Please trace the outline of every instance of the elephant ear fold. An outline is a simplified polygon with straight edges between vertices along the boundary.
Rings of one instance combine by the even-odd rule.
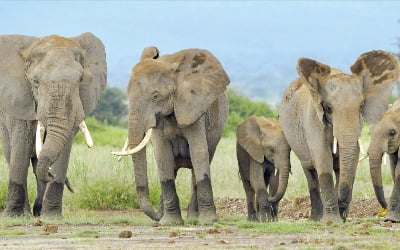
[[[85,114],[87,116],[94,110],[99,98],[102,91],[105,88],[107,80],[107,74],[106,55],[104,46],[100,39],[90,33],[84,33],[79,36],[71,38],[77,41],[80,45],[84,52],[84,58],[83,63],[84,73],[82,81],[80,87],[80,96]]]
[[[237,129],[237,141],[240,146],[244,148],[249,155],[255,160],[260,163],[264,163],[264,154],[262,150],[261,139],[261,132],[260,127],[257,121],[257,116],[251,116],[240,124]]]
[[[331,70],[330,66],[324,64],[314,60],[306,58],[299,58],[297,64],[297,71],[301,78],[302,82],[306,83],[311,95],[313,100],[313,104],[316,111],[321,124],[323,124],[323,117],[324,113],[323,109],[321,105],[321,85],[330,74]]]
[[[393,54],[379,50],[363,53],[350,68],[353,74],[361,78],[363,82],[365,103],[362,112],[364,118],[368,123],[375,124],[380,120],[383,114],[387,110],[388,104],[388,99],[392,92],[394,85],[399,77],[400,68],[398,59]]]
[[[169,56],[164,59],[170,61],[175,58],[182,61],[175,61],[180,65],[177,69],[177,82],[174,106],[174,110],[178,125],[181,127],[187,126],[193,123],[201,117],[209,109],[212,104],[225,90],[230,81],[220,62],[209,52],[205,50],[195,49],[189,49],[181,51]]]
[[[0,109],[9,114],[19,119],[26,120],[36,120],[36,106],[34,99],[30,82],[26,79],[25,70],[26,69],[25,56],[28,57],[29,51],[25,51],[33,43],[39,39],[35,37],[16,35],[4,35],[0,37],[0,91],[1,95],[0,102]]]
[[[157,47],[153,46],[150,46],[143,49],[140,61],[148,60],[149,59],[155,59],[159,58],[159,51]]]

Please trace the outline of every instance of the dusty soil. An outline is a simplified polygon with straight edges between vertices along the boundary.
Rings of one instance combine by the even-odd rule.
[[[329,249],[364,249],[369,248],[400,249],[400,243],[397,239],[400,235],[400,224],[385,225],[381,222],[373,220],[367,223],[359,222],[350,226],[350,231],[341,232],[349,229],[344,226],[324,225],[319,226],[318,233],[282,233],[278,231],[271,233],[262,233],[244,227],[240,227],[234,222],[223,223],[218,225],[208,226],[185,225],[176,227],[142,226],[134,226],[126,224],[95,225],[87,224],[72,225],[68,224],[54,225],[47,225],[33,224],[14,226],[0,226],[0,249],[134,249],[145,249],[150,248],[163,249],[167,248],[178,249],[238,248],[246,249],[250,248],[273,249],[301,249],[306,248]],[[309,214],[309,197],[301,197],[290,201],[282,200],[280,207],[280,221],[306,220]],[[232,215],[246,216],[246,202],[242,199],[219,198],[216,202],[218,209],[218,213],[221,217]],[[379,207],[375,200],[353,199],[350,217],[372,217]],[[103,217],[110,216],[144,216],[139,210],[129,211],[95,211],[95,216]],[[375,232],[371,236],[370,228],[380,230],[384,228],[384,233],[380,234]],[[264,223],[264,227],[268,227],[270,223]]]
[[[309,196],[305,196],[301,197],[298,197],[292,200],[283,199],[279,205],[279,219],[308,219],[310,215],[310,208],[311,208]],[[363,218],[374,217],[380,208],[380,206],[376,199],[357,198],[353,198],[350,205],[349,218]],[[247,205],[245,199],[236,198],[216,198],[216,204],[220,215],[247,215]]]

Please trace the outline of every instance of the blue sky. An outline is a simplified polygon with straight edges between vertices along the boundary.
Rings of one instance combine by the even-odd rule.
[[[219,58],[230,76],[232,83],[249,96],[271,102],[276,102],[289,82],[297,76],[295,69],[297,58],[302,56],[313,58],[348,72],[350,66],[361,53],[374,49],[382,49],[398,53],[397,40],[400,36],[400,2],[368,1],[335,1],[331,2],[325,1],[278,1],[244,1],[192,1],[131,2],[125,1],[82,1],[30,2],[0,2],[0,34],[23,34],[37,36],[56,34],[64,36],[73,36],[89,31],[100,37],[106,46],[108,66],[109,85],[124,88],[127,84],[131,68],[138,60],[142,49],[149,45],[156,45],[162,53],[169,53],[186,48],[207,48]]]

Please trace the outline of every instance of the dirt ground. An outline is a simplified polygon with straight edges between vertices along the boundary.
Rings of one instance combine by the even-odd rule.
[[[210,226],[203,226],[189,225],[174,227],[162,227],[154,225],[144,226],[134,226],[127,224],[71,224],[67,223],[53,226],[32,224],[13,226],[1,226],[0,231],[0,249],[146,249],[150,248],[161,249],[169,248],[176,249],[238,248],[243,249],[255,248],[270,249],[400,249],[400,243],[397,239],[400,235],[400,225],[394,224],[387,229],[381,221],[376,220],[369,223],[357,222],[347,226],[322,225],[318,226],[317,233],[275,232],[266,233],[253,230],[247,226],[239,227],[235,221],[230,221]],[[280,221],[286,222],[297,221],[306,221],[309,214],[309,197],[302,197],[289,201],[284,199],[281,203]],[[246,212],[245,200],[221,198],[216,201],[220,217],[238,215],[245,218]],[[373,213],[377,211],[380,206],[373,200],[354,199],[349,217],[373,217]],[[141,211],[95,211],[96,216],[102,217],[113,216],[143,216]],[[120,238],[119,233],[129,237],[132,232],[131,238]],[[272,224],[266,223],[262,225],[268,227]],[[382,228],[386,230],[381,232]]]

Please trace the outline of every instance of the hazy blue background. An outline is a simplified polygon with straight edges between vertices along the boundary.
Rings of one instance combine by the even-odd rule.
[[[320,60],[332,66],[347,71],[359,54],[372,49],[382,49],[398,53],[398,37],[400,37],[400,2],[369,1],[365,2],[315,2],[255,1],[213,2],[209,1],[195,2],[181,1],[143,2],[107,1],[37,2],[0,2],[0,34],[24,34],[38,36],[57,34],[64,36],[73,36],[89,31],[100,37],[106,46],[108,65],[109,85],[126,88],[131,68],[138,60],[142,49],[149,45],[157,45],[162,53],[170,53],[181,49],[193,47],[208,49],[220,59],[231,78],[232,84],[252,98],[258,98],[271,103],[276,103],[289,82],[296,77],[295,67],[297,58],[303,56]]]

